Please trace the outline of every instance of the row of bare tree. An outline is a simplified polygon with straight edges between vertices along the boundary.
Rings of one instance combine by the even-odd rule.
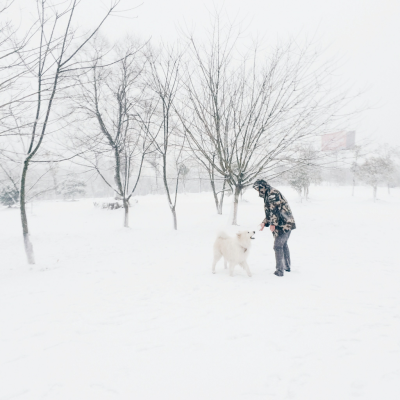
[[[145,161],[160,160],[161,175],[174,226],[177,230],[177,199],[180,177],[184,175],[187,159],[196,160],[207,171],[213,191],[217,212],[221,215],[225,191],[234,192],[234,211],[232,223],[237,225],[238,195],[258,177],[273,178],[296,166],[298,146],[344,122],[352,96],[348,92],[338,87],[333,78],[334,64],[323,62],[321,54],[310,45],[301,47],[293,40],[266,47],[256,44],[250,47],[243,45],[241,34],[232,24],[226,24],[216,15],[207,39],[199,39],[193,34],[185,34],[180,43],[172,46],[136,41],[128,37],[119,43],[111,43],[98,33],[104,21],[118,13],[118,0],[112,3],[103,18],[91,32],[84,34],[72,27],[80,2],[72,0],[68,3],[54,4],[42,0],[37,2],[37,20],[24,32],[13,30],[11,24],[3,23],[0,33],[0,107],[2,122],[0,156],[2,160],[20,164],[21,173],[17,183],[25,248],[29,264],[35,263],[29,233],[26,207],[29,172],[34,164],[69,162],[80,166],[83,172],[95,172],[123,203],[125,212],[124,226],[129,226],[129,202],[137,187]],[[8,13],[6,6],[1,15]]]

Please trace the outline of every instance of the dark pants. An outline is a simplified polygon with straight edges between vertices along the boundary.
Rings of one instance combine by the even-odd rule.
[[[290,271],[290,264],[291,266],[290,258],[290,254],[287,242],[292,231],[290,231],[280,235],[276,237],[275,236],[274,247],[276,262],[276,270],[279,275],[283,275],[284,270]]]

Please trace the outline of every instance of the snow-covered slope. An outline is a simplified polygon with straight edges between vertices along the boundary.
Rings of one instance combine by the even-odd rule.
[[[122,210],[111,211],[94,208],[91,201],[35,203],[28,213],[37,263],[32,269],[25,264],[18,209],[0,209],[0,399],[101,400],[105,399],[172,400],[300,399],[339,400],[356,398],[394,400],[400,398],[400,268],[399,255],[400,191],[394,189],[389,197],[382,188],[377,204],[372,202],[369,188],[357,188],[355,198],[350,197],[350,187],[312,187],[310,201],[300,203],[291,188],[280,188],[291,204],[298,228],[291,236],[292,271],[281,278],[275,277],[272,234],[266,230],[257,233],[249,259],[252,279],[238,266],[232,279],[220,261],[216,276],[211,273],[212,249],[215,234],[222,226],[234,233],[229,224],[231,199],[227,200],[223,217],[216,215],[212,195],[208,193],[180,195],[178,199],[178,232],[173,232],[170,212],[164,196],[143,196],[131,210],[131,229],[122,229]],[[239,227],[255,229],[263,218],[262,201],[249,189],[239,207]]]

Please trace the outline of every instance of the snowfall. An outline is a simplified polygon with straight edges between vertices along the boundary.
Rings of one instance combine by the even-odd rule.
[[[372,202],[372,188],[357,187],[353,198],[350,187],[318,186],[310,189],[310,200],[301,202],[295,192],[287,187],[278,187],[289,201],[298,226],[289,239],[293,269],[282,278],[276,277],[272,235],[267,228],[255,235],[248,261],[253,276],[249,278],[241,267],[236,267],[232,278],[220,260],[215,276],[211,273],[212,247],[217,231],[221,228],[232,234],[243,229],[257,230],[263,218],[263,203],[255,191],[247,190],[239,204],[238,227],[231,227],[232,197],[226,199],[223,216],[217,216],[211,193],[178,194],[178,231],[172,230],[172,218],[164,195],[138,196],[130,211],[130,228],[122,228],[123,211],[94,208],[92,198],[73,201],[37,201],[27,208],[36,259],[34,267],[26,265],[18,209],[0,208],[0,399],[102,400],[115,399],[206,400],[292,399],[341,400],[345,399],[398,400],[400,396],[400,264],[399,259],[400,189],[393,189],[389,196],[385,188],[378,188],[378,202]]]

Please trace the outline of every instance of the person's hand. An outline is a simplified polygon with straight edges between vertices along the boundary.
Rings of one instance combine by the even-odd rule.
[[[260,231],[262,231],[264,229],[265,225],[265,223],[261,223],[260,225],[261,227]]]
[[[270,231],[273,232],[275,231],[275,226],[274,225],[270,225]]]

